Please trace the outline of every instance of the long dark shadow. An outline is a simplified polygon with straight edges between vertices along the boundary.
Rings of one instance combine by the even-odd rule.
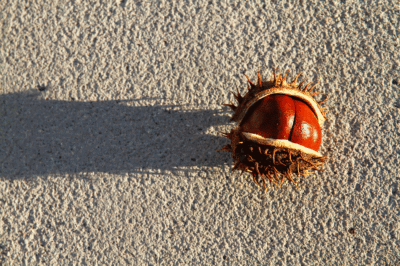
[[[183,111],[180,106],[165,106],[131,107],[124,101],[83,102],[46,100],[37,95],[20,93],[0,95],[0,151],[0,177],[8,179],[31,177],[35,175],[58,173],[98,172],[119,173],[135,172],[139,169],[150,169],[173,170],[180,167],[201,166],[218,166],[229,162],[230,158],[228,154],[223,152],[218,153],[214,150],[227,144],[226,138],[209,135],[204,133],[209,127],[228,123],[229,119],[227,115],[215,110],[205,110],[189,112]]]

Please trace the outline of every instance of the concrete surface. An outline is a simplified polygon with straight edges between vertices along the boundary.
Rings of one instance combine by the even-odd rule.
[[[400,258],[400,6],[398,1],[191,1],[4,1],[0,4],[0,264],[7,265],[347,265],[398,265]],[[268,78],[275,67],[290,71],[290,80],[300,71],[313,82],[321,81],[315,90],[328,93],[328,118],[323,129],[324,137],[320,152],[332,158],[322,172],[315,172],[297,188],[288,182],[266,193],[252,182],[250,176],[231,172],[232,159],[227,152],[215,153],[228,142],[217,131],[228,131],[234,124],[229,122],[231,111],[221,105],[234,100],[231,92],[238,86],[243,94],[246,90],[245,72],[253,81],[260,66],[264,78]]]

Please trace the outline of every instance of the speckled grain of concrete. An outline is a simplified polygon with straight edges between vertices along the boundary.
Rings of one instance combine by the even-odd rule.
[[[0,265],[132,264],[139,265],[397,265],[400,261],[400,18],[399,1],[265,1],[52,1],[4,1],[0,5]],[[254,80],[259,66],[264,77],[269,77],[274,67],[290,71],[289,78],[301,71],[313,82],[321,81],[315,90],[328,93],[328,116],[323,129],[324,137],[320,152],[331,157],[323,172],[312,173],[307,182],[298,179],[298,189],[287,181],[278,189],[265,192],[254,184],[249,176],[230,172],[232,161],[228,153],[214,151],[228,142],[217,133],[233,127],[229,120],[231,112],[220,104],[235,100],[231,92],[238,86],[243,93],[246,89],[244,73]]]

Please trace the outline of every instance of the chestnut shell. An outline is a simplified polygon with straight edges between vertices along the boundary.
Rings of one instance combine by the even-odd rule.
[[[262,81],[259,70],[257,84],[253,84],[248,77],[248,92],[242,97],[238,90],[234,96],[239,103],[238,107],[232,104],[224,104],[234,111],[231,120],[237,122],[237,126],[228,133],[221,133],[232,142],[219,150],[227,151],[233,154],[234,167],[232,171],[239,170],[250,173],[255,183],[267,189],[267,178],[272,186],[281,185],[286,177],[297,186],[293,178],[294,172],[299,177],[307,177],[309,169],[321,170],[320,167],[329,159],[318,152],[321,142],[321,128],[327,113],[321,105],[325,101],[317,102],[312,96],[325,93],[311,92],[317,84],[310,87],[311,83],[302,88],[306,80],[297,85],[297,80],[301,73],[289,84],[286,79],[288,71],[283,78],[278,70],[278,75],[275,69],[270,81]]]
[[[273,94],[261,99],[252,106],[247,113],[240,126],[242,131],[256,134],[265,138],[280,139],[288,140],[314,150],[317,152],[321,144],[321,129],[316,116],[307,104],[297,98],[280,94]]]

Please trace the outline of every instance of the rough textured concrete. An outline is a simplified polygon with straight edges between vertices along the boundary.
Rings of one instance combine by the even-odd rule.
[[[125,264],[148,265],[397,265],[400,261],[400,18],[399,1],[265,1],[75,1],[3,1],[0,6],[0,264],[9,265]],[[332,158],[323,171],[315,173],[296,187],[287,181],[278,190],[270,189],[266,193],[252,182],[250,176],[230,172],[232,160],[227,152],[214,152],[228,142],[217,133],[233,127],[229,120],[231,111],[220,105],[235,100],[230,92],[238,86],[243,93],[246,89],[245,72],[253,81],[260,66],[264,78],[268,78],[275,66],[290,71],[290,79],[301,70],[313,82],[321,81],[316,90],[328,93],[328,117],[323,130],[325,135],[320,152]]]

